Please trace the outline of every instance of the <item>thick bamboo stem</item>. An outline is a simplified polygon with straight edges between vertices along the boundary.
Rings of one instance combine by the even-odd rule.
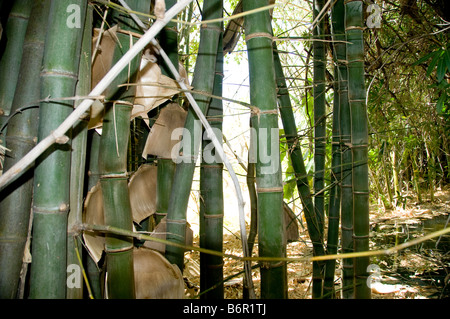
[[[23,50],[23,45],[27,30],[33,1],[29,0],[16,0],[12,6],[5,28],[6,32],[2,35],[6,40],[7,45],[0,59],[0,82],[0,129],[9,117],[18,82],[19,72],[21,65]],[[5,132],[0,132],[0,144],[3,144]]]
[[[340,116],[341,148],[342,179],[341,186],[341,248],[344,253],[349,253],[353,251],[353,205],[352,182],[352,156],[350,147],[351,143],[350,108],[348,101],[348,77],[346,49],[344,42],[336,42],[335,45],[338,67],[339,65],[339,90]],[[353,294],[353,260],[349,258],[342,261],[342,298],[352,298]],[[333,26],[333,34],[336,39],[342,41],[346,41],[345,32],[345,11],[344,0],[338,0],[334,6],[335,13],[333,17],[338,17]]]
[[[249,63],[250,85],[250,101],[254,106],[251,119],[254,133],[257,138],[256,155],[256,180],[258,200],[258,247],[260,256],[284,257],[286,253],[286,241],[283,220],[283,191],[281,179],[281,173],[276,85],[272,43],[271,17],[268,11],[245,16],[245,29]],[[261,264],[261,298],[287,298],[287,276],[285,263],[269,263]],[[268,5],[270,1],[243,0],[243,12],[248,11]]]
[[[123,70],[105,92],[106,99],[105,110],[100,147],[99,170],[102,174],[100,178],[103,197],[103,201],[105,224],[130,230],[134,227],[128,188],[127,170],[128,164],[128,148],[130,133],[130,127],[131,111],[135,94],[135,86],[120,86],[121,84],[135,82],[140,63],[140,55],[137,55],[130,63],[127,69]],[[135,289],[133,259],[133,240],[129,238],[120,238],[113,236],[107,236],[105,244],[107,277],[106,286],[107,297],[113,299],[120,298],[135,298]],[[132,35],[141,33],[137,24],[129,17],[117,16],[117,21],[120,31],[116,34],[119,44],[115,46],[113,61],[118,61],[124,53],[132,47],[136,37]],[[139,12],[150,12],[150,1],[129,0],[130,5],[133,10]]]
[[[38,108],[31,108],[18,112],[24,105],[31,105],[40,98],[40,83],[39,76],[41,68],[47,24],[41,22],[48,17],[49,1],[42,0],[33,2],[32,12],[24,42],[21,68],[14,98],[11,108],[11,112],[16,115],[9,120],[6,141],[6,147],[12,151],[4,161],[4,171],[8,170],[36,144],[37,136],[37,128]],[[13,298],[17,291],[25,245],[28,233],[30,216],[33,182],[33,170],[31,169],[3,191],[0,196],[0,293],[0,298]]]
[[[207,138],[203,140],[203,153],[200,171],[200,247],[218,251],[222,251],[223,247],[223,225],[224,209],[223,186],[223,164],[219,156],[211,151],[211,138]],[[206,292],[200,296],[205,299],[224,299],[223,274],[223,259],[219,257],[205,254],[200,254],[200,265],[201,269],[200,280],[201,292]],[[222,141],[222,129],[223,109],[222,100],[218,99],[212,99],[208,108],[207,114],[207,118],[216,135],[217,140]],[[223,66],[222,33],[219,40],[216,64],[213,94],[217,96],[222,96]]]
[[[355,252],[369,251],[369,190],[368,167],[368,133],[364,68],[364,51],[363,30],[364,26],[363,15],[363,2],[359,0],[351,0],[346,2],[345,7],[347,47],[348,87],[348,100],[351,112],[351,139],[352,161],[352,170],[354,229],[353,236]],[[355,278],[354,283],[355,298],[371,298],[371,291],[367,284],[369,259],[368,257],[359,257],[354,260],[354,274]]]
[[[51,148],[47,149],[43,157],[39,158],[35,171],[34,185],[33,212],[32,262],[30,277],[30,298],[64,298],[66,290],[67,222],[69,207],[70,157],[70,149],[69,136]],[[87,3],[83,1],[51,1],[48,27],[41,76],[41,100],[49,96],[56,98],[74,96],[78,74],[82,36],[82,29],[70,28],[67,23],[68,17],[67,7],[76,4],[80,10],[80,24],[84,25]],[[73,108],[73,102],[63,101],[59,103],[51,102],[42,102],[40,106],[38,139],[42,140],[52,132],[71,112]]]

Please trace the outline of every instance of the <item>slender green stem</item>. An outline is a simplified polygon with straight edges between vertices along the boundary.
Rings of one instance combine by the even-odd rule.
[[[200,171],[200,247],[218,251],[222,251],[223,247],[223,223],[224,209],[223,186],[223,164],[218,156],[211,149],[211,139],[205,138],[203,141],[203,150],[202,163]],[[203,299],[224,299],[223,274],[223,259],[219,257],[210,255],[200,254],[200,266],[201,272],[200,277],[201,291],[208,290],[205,294],[201,294]],[[222,127],[223,109],[222,100],[218,99],[212,99],[207,112],[207,117],[213,130],[218,140],[222,142]],[[223,67],[222,33],[219,39],[214,83],[213,94],[218,96],[222,96]],[[209,290],[210,287],[216,288]]]
[[[340,112],[341,104],[341,81],[342,77],[340,70],[342,63],[338,60],[345,59],[345,45],[339,42],[342,37],[344,21],[342,16],[344,12],[343,1],[335,4],[332,9],[332,28],[334,44],[334,75],[335,79],[334,86],[334,96],[332,134],[332,156],[331,183],[328,218],[329,222],[328,228],[327,249],[327,254],[336,254],[338,248],[339,230],[340,210],[341,188],[340,184],[342,175],[341,172],[341,136],[340,125],[341,116]],[[336,260],[330,260],[326,263],[324,283],[324,297],[329,298],[334,298],[335,291],[334,288],[334,279]]]
[[[279,108],[289,150],[290,159],[295,173],[297,187],[302,203],[308,231],[310,237],[313,245],[313,252],[315,256],[320,256],[325,254],[323,236],[318,223],[317,218],[314,212],[314,204],[312,200],[308,179],[299,140],[292,105],[290,99],[288,90],[277,48],[274,42],[274,56],[275,68],[278,91],[278,100]],[[314,267],[323,268],[323,263],[319,263],[313,262]]]
[[[86,115],[73,129],[70,183],[70,210],[68,218],[68,231],[67,252],[67,265],[75,264],[79,263],[79,256],[77,256],[78,251],[75,246],[77,241],[82,241],[78,237],[74,237],[73,229],[73,226],[82,222],[82,218],[86,159],[88,117]],[[89,5],[86,15],[82,44],[79,71],[78,81],[76,89],[76,94],[81,97],[89,94],[91,86],[91,46],[92,28],[93,8]],[[83,296],[83,285],[71,287],[68,284],[66,294],[66,299],[81,299]],[[79,100],[76,104],[80,104]],[[70,237],[73,237],[72,241]]]
[[[324,5],[324,0],[314,0],[313,16],[314,20],[319,19],[313,30],[313,36],[316,41],[313,42],[313,77],[314,115],[314,195],[315,212],[321,237],[323,237],[324,227],[324,180],[326,149],[326,132],[325,99],[325,78],[326,66],[325,43],[322,41],[324,36],[324,30],[326,14],[319,18],[319,14],[322,10]],[[312,298],[321,298],[322,293],[323,270],[313,264],[313,275]]]

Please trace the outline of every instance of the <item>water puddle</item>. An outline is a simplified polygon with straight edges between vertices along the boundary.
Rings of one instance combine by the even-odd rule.
[[[371,261],[374,274],[372,278],[372,289],[375,298],[379,297],[398,298],[422,298],[433,299],[450,297],[450,233],[400,251],[396,254],[373,257]],[[371,226],[371,249],[383,249],[406,242],[430,233],[450,226],[450,213],[434,214],[430,213],[414,217],[392,218],[374,222]]]

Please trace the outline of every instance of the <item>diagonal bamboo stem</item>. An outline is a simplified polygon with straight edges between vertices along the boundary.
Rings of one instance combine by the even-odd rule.
[[[128,66],[129,62],[140,52],[144,49],[147,44],[155,37],[166,24],[193,0],[181,0],[165,13],[165,17],[156,21],[152,26],[134,45],[110,70],[91,92],[87,98],[72,112],[60,126],[35,146],[31,151],[0,177],[0,190],[20,176],[44,151],[58,140],[61,140],[66,132],[73,127],[73,126],[86,111],[90,108],[94,101],[93,97],[101,95],[123,69]]]
[[[428,234],[404,243],[390,247],[385,249],[346,253],[325,255],[309,257],[244,257],[220,252],[195,246],[186,245],[155,237],[142,232],[135,232],[110,226],[100,225],[95,225],[83,223],[75,227],[78,232],[85,231],[94,231],[102,233],[108,233],[135,238],[139,240],[152,241],[180,248],[184,250],[191,250],[222,257],[242,261],[275,261],[298,262],[306,262],[323,261],[337,259],[351,259],[359,257],[365,257],[395,254],[404,249],[420,244],[424,242],[450,233],[450,227],[445,228]]]

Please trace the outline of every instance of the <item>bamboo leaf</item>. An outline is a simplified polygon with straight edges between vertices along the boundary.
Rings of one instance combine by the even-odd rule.
[[[444,58],[446,63],[446,67],[449,72],[450,72],[450,48],[447,48],[447,50],[445,50]]]
[[[440,57],[441,50],[440,49],[434,52],[433,53],[433,58],[430,63],[427,69],[427,76],[430,76],[436,66],[439,61],[439,57]]]
[[[428,60],[432,57],[434,56],[435,52],[436,51],[431,52],[426,55],[418,60],[411,65],[416,66],[422,63],[423,63]]]
[[[436,104],[436,110],[439,115],[443,114],[444,104],[444,103],[447,99],[447,95],[446,92],[443,92],[440,96]]]
[[[447,55],[442,55],[442,58],[439,60],[437,68],[437,81],[440,82],[443,80],[446,73],[447,65],[446,66],[445,56]]]

